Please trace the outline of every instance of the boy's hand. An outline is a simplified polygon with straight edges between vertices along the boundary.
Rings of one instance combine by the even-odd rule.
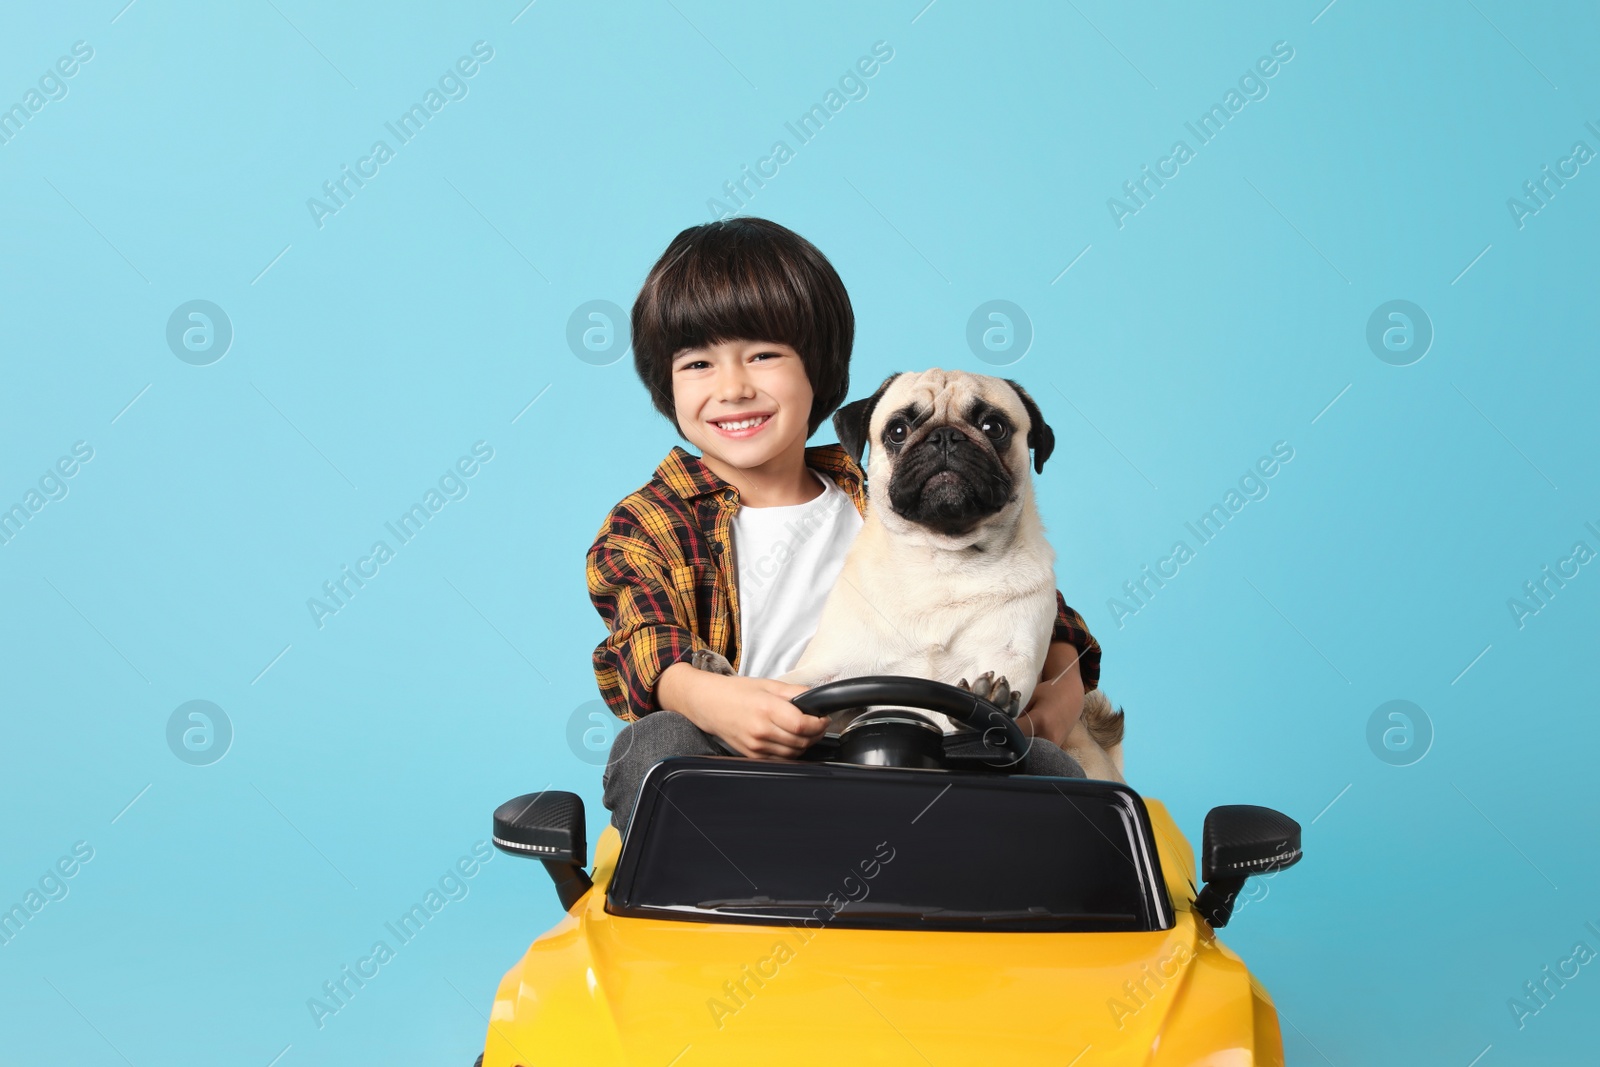
[[[769,679],[713,674],[680,662],[665,670],[657,683],[657,699],[663,708],[678,711],[705,732],[713,734],[742,755],[754,758],[796,758],[825,733],[828,719],[803,713],[789,701],[805,691],[805,687]]]
[[[1064,642],[1053,642],[1049,648],[1042,677],[1027,708],[1017,720],[1025,735],[1042,737],[1062,747],[1080,719],[1085,691],[1078,664],[1079,652],[1075,647]]]

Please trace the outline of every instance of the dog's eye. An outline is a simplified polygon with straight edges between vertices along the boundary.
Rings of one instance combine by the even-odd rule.
[[[1007,424],[996,418],[985,418],[980,426],[981,431],[989,438],[993,440],[999,440],[1005,437],[1009,431]]]
[[[886,437],[889,442],[895,444],[902,444],[907,439],[909,428],[906,423],[900,420],[895,420],[886,427]]]

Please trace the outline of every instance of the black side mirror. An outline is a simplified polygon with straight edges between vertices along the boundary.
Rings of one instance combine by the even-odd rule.
[[[1225,927],[1230,918],[1235,900],[1248,876],[1287,869],[1302,857],[1300,824],[1275,809],[1250,805],[1226,805],[1213,808],[1206,816],[1203,833],[1202,877],[1206,883],[1194,903],[1195,910],[1214,928]]]
[[[569,911],[594,884],[584,869],[587,856],[584,807],[581,798],[570,792],[547,790],[542,792],[520,796],[499,806],[493,815],[493,844],[508,854],[540,859],[555,883],[559,898],[564,908]]]

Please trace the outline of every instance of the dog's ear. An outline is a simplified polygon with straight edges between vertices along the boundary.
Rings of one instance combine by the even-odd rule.
[[[870,431],[872,415],[878,402],[895,379],[899,376],[899,372],[889,375],[871,396],[842,406],[834,415],[832,421],[840,443],[859,466]]]
[[[1007,379],[1007,383],[1012,386],[1022,403],[1030,419],[1030,428],[1026,441],[1027,445],[1033,450],[1035,472],[1041,474],[1044,464],[1054,450],[1055,437],[1051,428],[1044,420],[1038,405],[1024,388],[1015,381]]]

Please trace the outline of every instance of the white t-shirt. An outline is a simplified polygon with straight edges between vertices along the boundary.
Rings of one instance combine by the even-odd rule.
[[[846,555],[864,522],[848,496],[829,478],[812,469],[825,488],[821,495],[803,504],[757,508],[741,506],[732,521],[739,590],[740,676],[774,678],[794,668],[817,627],[824,604],[840,572]]]

